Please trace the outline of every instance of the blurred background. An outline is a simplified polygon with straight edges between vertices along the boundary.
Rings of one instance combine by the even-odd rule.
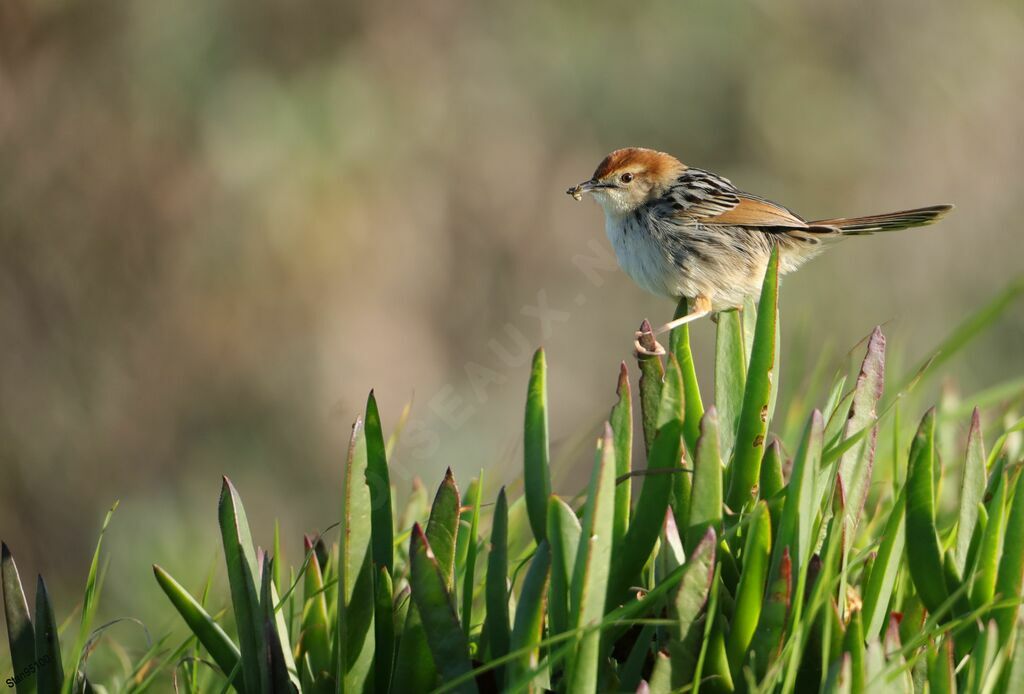
[[[644,293],[612,266],[599,207],[567,198],[565,188],[588,177],[608,150],[634,144],[666,150],[810,217],[856,215],[952,201],[958,210],[937,227],[848,241],[786,280],[782,292],[784,368],[807,371],[823,354],[834,371],[875,324],[884,324],[894,360],[909,366],[926,355],[956,324],[1024,271],[1020,247],[1024,212],[1024,5],[1013,0],[822,3],[813,0],[471,3],[463,0],[306,2],[6,0],[0,4],[0,534],[14,551],[26,581],[43,572],[62,616],[77,604],[103,512],[120,499],[105,546],[110,562],[99,620],[138,616],[158,634],[176,622],[149,570],[156,561],[194,588],[219,557],[215,507],[222,474],[241,489],[258,542],[269,544],[278,517],[290,561],[301,560],[301,534],[335,522],[340,469],[350,425],[374,387],[389,431],[410,399],[414,404],[391,473],[402,496],[417,475],[431,488],[448,465],[464,483],[484,468],[488,495],[517,477],[529,355],[540,344],[547,350],[554,457],[563,462],[557,492],[578,490],[597,426],[613,403],[618,361],[630,359],[632,334],[643,317],[663,323],[674,306]],[[1024,309],[1017,303],[949,369],[949,386],[967,394],[1024,372]],[[700,376],[710,393],[713,325],[706,321],[692,328]],[[783,370],[780,398],[808,396]]]

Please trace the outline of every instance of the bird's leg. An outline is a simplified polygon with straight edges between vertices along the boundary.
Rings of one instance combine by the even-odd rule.
[[[677,327],[697,320],[710,314],[712,310],[711,300],[705,296],[698,296],[694,300],[689,313],[684,316],[675,319],[654,330],[652,334],[644,331],[637,331],[635,334],[634,347],[638,355],[647,356],[665,355],[665,350],[653,337],[667,332]],[[647,342],[653,341],[653,349],[648,349],[641,344],[641,337],[651,334],[651,338]]]

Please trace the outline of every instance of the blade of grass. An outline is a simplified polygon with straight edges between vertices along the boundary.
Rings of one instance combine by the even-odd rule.
[[[727,497],[729,508],[740,510],[754,498],[763,454],[765,436],[768,424],[768,411],[772,388],[773,371],[776,358],[776,312],[778,296],[778,249],[774,248],[768,264],[763,284],[753,345],[746,382],[732,465],[730,470]]]
[[[387,692],[390,686],[392,674],[396,630],[393,615],[393,584],[387,567],[380,567],[377,573],[374,620],[376,641],[374,663],[375,667],[374,680],[374,686],[377,692]]]
[[[453,588],[456,540],[461,508],[459,491],[456,485],[452,470],[448,468],[435,496],[425,532],[436,560],[445,578],[446,591],[452,592]]]
[[[1013,599],[1012,604],[992,610],[1000,635],[1000,646],[1006,646],[1013,634],[1020,608],[1019,600],[1024,586],[1024,474],[1018,474],[1015,484],[1007,520],[1003,554],[1000,560],[996,584],[996,593],[1003,599]],[[1015,648],[1024,650],[1024,642],[1018,639]]]
[[[689,451],[694,451],[699,433],[699,424],[704,413],[689,337],[689,324],[684,324],[670,331],[670,352],[674,355],[679,366],[683,383],[685,411],[683,418],[683,434]],[[684,297],[678,302],[674,318],[679,318],[689,313],[689,301]]]
[[[3,597],[7,629],[13,672],[17,674],[24,672],[35,663],[35,634],[29,613],[27,602],[16,564],[7,544],[2,542],[2,560],[0,560],[0,571],[2,575]],[[18,694],[32,694],[37,690],[34,676],[18,682]]]
[[[863,597],[862,620],[866,627],[866,634],[873,638],[880,636],[889,614],[889,607],[902,562],[906,536],[905,490],[901,489],[891,510],[882,535],[882,540],[866,581]]]
[[[551,562],[551,550],[546,540],[539,545],[528,570],[520,592],[511,639],[510,651],[526,653],[512,661],[509,668],[509,681],[514,682],[535,668],[539,661],[539,645],[544,633],[545,599],[548,590]]]
[[[771,540],[770,519],[766,503],[762,500],[758,502],[752,513],[743,553],[742,573],[736,595],[736,602],[730,625],[727,646],[728,662],[733,681],[739,681],[748,652],[761,612],[771,553]]]
[[[161,588],[199,642],[209,653],[217,665],[226,676],[235,670],[240,660],[240,652],[238,647],[192,595],[166,571],[157,565],[153,565],[154,575]],[[245,692],[242,674],[240,671],[233,684],[237,692]]]
[[[955,694],[956,690],[955,665],[954,660],[953,641],[949,638],[944,638],[938,648],[929,648],[927,678],[930,694]]]
[[[463,600],[461,614],[461,619],[468,641],[472,627],[472,618],[474,595],[476,585],[475,580],[480,512],[482,503],[483,483],[484,476],[482,468],[476,482],[473,498],[466,563],[462,596]]]
[[[508,506],[505,488],[501,487],[494,509],[486,578],[486,632],[488,637],[491,656],[498,659],[509,652],[510,634],[508,580]],[[500,667],[495,673],[500,686],[504,682],[504,670]]]
[[[448,590],[447,578],[430,545],[426,534],[417,523],[412,530],[410,550],[412,597],[426,629],[430,635],[428,642],[436,666],[444,681],[450,681],[471,671],[472,667],[469,658],[468,645],[456,614],[452,597]],[[454,689],[459,692],[477,692],[477,686],[470,680]]]
[[[649,452],[653,443],[658,427],[659,412],[661,408],[663,381],[665,377],[665,368],[660,358],[656,356],[642,355],[638,353],[636,356],[640,372],[639,387],[639,395],[642,429],[644,437],[645,451]],[[640,329],[642,333],[651,333],[651,327],[646,318],[642,323]],[[650,344],[644,346],[649,349],[654,347],[652,336]]]
[[[632,401],[628,372],[625,362],[621,362],[616,392],[618,399],[611,412],[609,419],[614,435],[616,466],[616,478],[620,479],[631,472],[632,444],[633,446]],[[631,485],[627,482],[616,486],[613,551],[617,553],[626,534],[630,518]]]
[[[549,599],[549,630],[552,636],[566,632],[570,629],[569,604],[570,587],[575,560],[578,550],[581,528],[579,520],[571,507],[558,497],[553,495],[549,501],[547,536],[551,547],[552,559]]]
[[[116,500],[113,505],[108,511],[103,522],[88,574],[79,629],[71,655],[70,662],[72,666],[71,675],[63,684],[62,693],[71,694],[72,688],[80,677],[84,679],[84,674],[80,673],[85,646],[90,634],[99,596],[99,586],[97,579],[102,540],[114,512],[119,505]]]
[[[332,671],[344,692],[362,690],[372,675],[375,640],[374,616],[375,596],[374,584],[372,528],[373,522],[371,491],[367,481],[368,462],[366,432],[362,419],[357,417],[352,429],[349,448],[341,479],[341,518],[337,562],[336,622],[332,656]]]
[[[330,625],[322,572],[319,563],[315,558],[315,550],[312,540],[308,536],[304,538],[304,551],[310,558],[303,573],[304,605],[301,622],[300,661],[306,656],[315,682],[325,679],[331,675],[331,660]]]
[[[719,312],[716,334],[716,346],[714,372],[715,394],[715,405],[719,412],[719,424],[720,446],[723,458],[729,460],[735,440],[742,404],[746,378],[746,357],[741,314],[737,309]]]
[[[685,439],[685,385],[679,363],[674,354],[670,354],[665,372],[656,424],[657,430],[648,452],[649,468],[654,452],[654,445],[662,428],[674,420],[682,423],[684,441]],[[689,517],[689,507],[692,497],[690,476],[685,473],[673,473],[669,479],[672,490],[671,504],[676,517],[682,519]],[[684,461],[687,453],[692,454],[695,448],[681,449],[677,460]],[[659,517],[655,523],[660,528],[661,518]],[[685,462],[681,463],[685,468]]]
[[[715,552],[717,544],[717,537],[713,527],[709,527],[685,563],[676,571],[681,574],[674,594],[669,604],[669,615],[673,623],[670,629],[669,653],[672,663],[672,687],[681,687],[690,684],[697,666],[696,654],[703,636],[703,623],[699,618],[707,603],[715,573]]]
[[[781,443],[776,437],[771,444],[767,447],[762,461],[759,482],[759,493],[762,499],[771,499],[779,494],[785,487],[785,481],[783,473],[783,456]]]
[[[219,518],[233,608],[239,638],[242,672],[246,690],[250,692],[262,691],[268,684],[262,678],[260,665],[266,661],[259,596],[258,575],[248,522],[239,495],[228,478],[224,476],[219,507]]]
[[[639,575],[650,555],[659,535],[669,503],[673,486],[672,475],[658,473],[679,468],[681,449],[682,423],[678,420],[671,420],[659,430],[652,447],[648,467],[649,474],[645,476],[638,502],[635,515],[620,549],[612,563],[607,598],[609,609],[619,604],[631,582]]]
[[[599,441],[582,524],[582,531],[573,572],[570,608],[570,624],[575,627],[600,623],[603,616],[608,587],[615,488],[615,468],[613,436],[610,425],[605,424],[603,436]],[[597,690],[600,661],[600,632],[591,632],[578,639],[575,652],[568,663],[567,681],[570,691],[588,692]]]
[[[986,506],[988,513],[988,521],[985,527],[978,553],[978,558],[974,568],[969,595],[971,608],[977,609],[990,602],[994,596],[998,569],[1003,547],[1003,538],[1005,530],[1007,489],[1009,484],[1005,471],[1000,477],[993,497]]]
[[[720,535],[722,530],[723,484],[723,470],[722,459],[719,452],[718,416],[716,407],[712,406],[705,413],[700,425],[700,436],[697,442],[694,466],[692,492],[688,518],[681,521],[685,529],[683,533],[684,547],[688,555],[705,536],[708,528],[713,528]]]
[[[263,556],[261,605],[263,612],[263,639],[266,644],[268,679],[272,687],[272,691],[287,694],[298,691],[299,683],[297,669],[292,658],[289,639],[283,613],[273,608],[278,602],[273,577],[272,561],[265,553]]]
[[[789,484],[779,523],[778,538],[775,544],[769,581],[772,585],[779,577],[785,554],[789,557],[789,570],[796,578],[795,590],[799,596],[806,585],[808,564],[815,548],[814,529],[819,510],[815,493],[815,475],[820,463],[823,437],[824,421],[821,413],[814,409],[807,424],[796,456],[794,460]],[[798,616],[803,602],[798,600],[794,607],[794,620]]]
[[[867,496],[871,481],[878,430],[875,426],[861,443],[848,451],[840,458],[838,472],[844,497],[844,558],[848,558]],[[869,337],[865,356],[854,389],[853,399],[845,424],[844,437],[848,437],[870,425],[876,418],[877,407],[883,391],[885,368],[885,337],[877,326]]]
[[[377,567],[386,567],[389,573],[394,571],[393,525],[394,521],[392,508],[391,487],[386,449],[377,402],[372,389],[368,397],[365,410],[365,436],[367,460],[365,473],[371,502],[372,558]]]
[[[527,394],[524,434],[524,480],[526,504],[531,528],[537,543],[544,539],[546,531],[546,517],[548,498],[551,492],[548,418],[546,380],[546,363],[543,349],[538,349],[534,354]]]
[[[924,605],[931,611],[937,610],[949,598],[944,582],[937,578],[944,575],[943,562],[935,524],[934,461],[934,444],[935,412],[934,407],[926,413],[914,438],[910,456],[907,486],[906,525],[906,543],[908,563],[911,577]]]
[[[954,556],[954,563],[961,576],[964,576],[971,542],[978,519],[978,505],[983,501],[986,485],[986,472],[984,446],[980,423],[980,413],[976,407],[973,412],[968,438],[966,456],[961,483],[959,517],[957,526]]]
[[[35,646],[36,682],[40,694],[51,694],[61,691],[64,681],[64,674],[56,622],[53,609],[44,580],[40,574],[37,581],[35,608]]]

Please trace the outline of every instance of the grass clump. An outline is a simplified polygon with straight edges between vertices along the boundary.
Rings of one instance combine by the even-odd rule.
[[[906,433],[900,421],[921,381],[992,321],[1022,288],[1018,284],[955,331],[942,351],[886,393],[886,338],[875,328],[852,380],[838,374],[821,408],[775,415],[779,346],[777,260],[766,273],[760,306],[719,315],[713,405],[704,406],[685,327],[674,331],[667,356],[640,358],[638,394],[632,394],[626,366],[620,368],[616,400],[597,440],[588,488],[576,498],[551,493],[546,355],[539,349],[534,358],[525,408],[523,494],[514,497],[504,488],[485,498],[482,474],[461,491],[450,469],[428,505],[421,487],[402,509],[395,506],[388,471],[388,451],[373,392],[355,424],[341,477],[337,541],[307,535],[303,563],[286,574],[277,534],[270,552],[254,545],[239,492],[224,478],[218,515],[230,590],[227,615],[212,614],[162,567],[153,566],[158,583],[192,633],[173,667],[178,690],[256,692],[589,691],[959,691],[1014,692],[1024,687],[1024,655],[1019,614],[1024,570],[1024,479],[1019,436],[1024,420],[1007,420],[987,453],[979,410],[932,408]],[[1021,402],[1020,383],[978,396],[987,406]],[[945,449],[966,423],[968,434],[952,455]]]

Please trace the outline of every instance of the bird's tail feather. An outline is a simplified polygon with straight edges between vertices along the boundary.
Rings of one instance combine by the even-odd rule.
[[[811,228],[818,227],[831,228],[837,230],[845,235],[858,235],[897,230],[927,225],[935,222],[951,210],[953,205],[935,205],[915,209],[883,214],[850,218],[839,218],[813,221],[807,223]]]

